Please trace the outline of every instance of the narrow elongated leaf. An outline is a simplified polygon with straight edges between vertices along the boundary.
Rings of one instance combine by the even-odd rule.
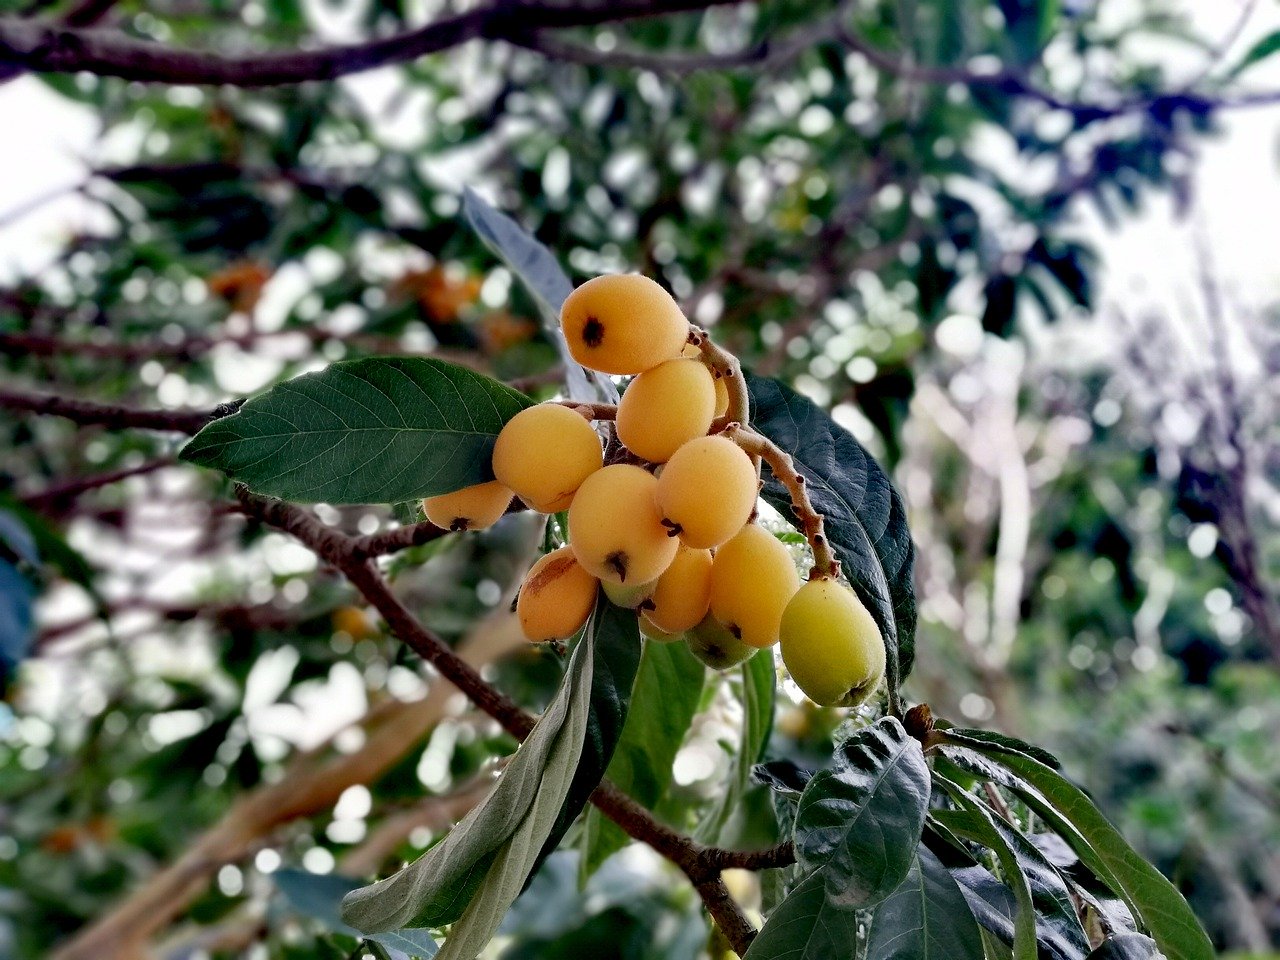
[[[7,548],[13,556],[33,566],[38,566],[40,562],[39,553],[35,539],[31,532],[15,514],[9,511],[0,509],[0,548]],[[0,559],[3,555],[3,550],[0,550]]]
[[[1263,36],[1254,44],[1231,70],[1228,75],[1230,79],[1234,79],[1248,69],[1280,52],[1280,30],[1276,30]]]
[[[717,804],[699,826],[695,834],[696,839],[710,843],[718,842],[745,794],[752,785],[751,770],[764,755],[772,729],[776,688],[776,669],[771,650],[767,650],[751,657],[741,665],[742,686],[741,691],[744,718],[738,748],[734,755],[726,786]]]
[[[35,595],[35,588],[16,567],[7,561],[0,559],[0,686],[12,669],[27,655],[31,644],[33,628],[33,618],[32,607]]]
[[[1061,765],[1057,758],[1044,749],[1017,738],[991,731],[971,728],[948,728],[945,732],[954,742],[961,743],[979,752],[986,753],[1010,751],[1026,755],[1054,769],[1060,769]]]
[[[984,960],[981,930],[959,886],[941,862],[927,848],[920,846],[904,882],[876,907],[872,921],[866,960]]]
[[[249,400],[234,414],[211,422],[182,449],[183,460],[218,469],[257,492],[298,502],[359,503],[391,503],[441,494],[492,478],[490,462],[494,440],[504,424],[532,401],[498,381],[457,365],[430,358],[369,358],[340,362],[280,384]]]
[[[752,426],[794,457],[798,469],[806,478],[813,505],[825,516],[826,531],[849,581],[878,624],[886,647],[888,683],[893,698],[910,671],[913,659],[917,613],[913,582],[914,552],[903,501],[880,466],[853,436],[836,424],[826,412],[796,392],[774,380],[752,376],[748,377]],[[785,516],[790,516],[790,499],[784,487],[770,475],[763,491],[763,497]]]
[[[560,309],[574,287],[551,251],[513,220],[495,209],[468,187],[463,193],[463,212],[472,229],[524,284],[538,304],[546,335],[555,345],[564,363],[567,391],[570,397],[577,400],[616,403],[618,398],[617,388],[607,376],[584,370],[569,353],[559,323]]]
[[[1139,934],[1122,934],[1108,939],[1089,955],[1087,960],[1164,960],[1164,957],[1153,940]]]
[[[839,748],[836,769],[818,772],[805,788],[800,800],[794,828],[797,858],[805,868],[824,871],[828,896],[843,906],[872,905],[891,893],[905,878],[914,860],[930,798],[930,774],[919,743],[908,735],[896,719],[885,718],[846,740]]]
[[[634,686],[633,702],[607,774],[609,780],[651,810],[664,798],[670,783],[674,759],[683,742],[700,700],[706,673],[706,667],[692,655],[684,643],[651,643],[644,645]],[[622,829],[595,810],[590,810],[583,847],[582,868],[587,877],[606,859],[629,842],[629,837]]]
[[[1080,789],[1048,766],[1017,752],[1000,752],[985,759],[1014,775],[1008,784],[1058,830],[1090,869],[1123,894],[1133,913],[1171,960],[1211,960],[1215,956],[1211,943],[1184,898],[1173,884],[1129,846],[1123,837]]]
[[[360,931],[374,933],[416,926],[442,926],[459,918],[491,869],[499,852],[525,821],[537,797],[546,797],[544,774],[574,703],[581,700],[584,720],[580,736],[585,733],[585,718],[592,680],[591,623],[583,640],[577,644],[558,692],[534,728],[512,758],[493,791],[448,833],[444,840],[392,876],[352,892],[343,900],[342,919]],[[564,790],[556,798],[557,814],[568,789],[568,779]]]
[[[340,915],[340,905],[344,896],[361,885],[361,881],[338,874],[319,875],[291,869],[283,869],[272,874],[272,879],[295,912],[319,921],[332,931],[373,941],[387,950],[395,957],[432,958],[438,953],[439,945],[429,934],[421,930],[405,930],[373,935],[367,937],[343,922]]]
[[[844,957],[852,957],[858,934],[858,911],[837,906],[826,896],[825,877],[819,871],[805,879],[771,912],[764,926],[744,956],[744,960],[833,960]]]
[[[565,684],[570,690],[568,711],[542,773],[542,781],[526,817],[499,850],[490,869],[461,916],[451,927],[439,956],[443,960],[474,960],[498,931],[501,921],[524,887],[559,818],[581,756],[591,708],[591,649],[596,639],[589,632],[575,653],[583,652],[584,670],[567,678]]]
[[[583,810],[590,795],[600,783],[609,767],[628,718],[641,652],[641,644],[635,612],[614,606],[601,596],[587,633],[594,654],[589,709],[581,755],[565,800],[538,859],[538,864],[552,853],[573,822]]]

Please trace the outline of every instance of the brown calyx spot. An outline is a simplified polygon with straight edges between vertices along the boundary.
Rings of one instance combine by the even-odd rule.
[[[639,604],[638,609],[645,611],[649,611],[656,610],[656,604],[651,597],[645,599]]]
[[[467,531],[470,527],[470,519],[460,516],[452,519],[449,525],[449,530],[453,532],[462,532]]]
[[[679,535],[683,532],[682,526],[678,523],[670,520],[666,518],[662,518],[660,522],[667,530],[668,537],[675,537]]]
[[[727,625],[728,630],[736,639],[741,640],[742,638],[742,631],[739,625],[735,623]]]
[[[625,583],[627,574],[628,564],[627,554],[623,551],[616,551],[605,557],[605,565],[616,572],[620,578],[621,582]]]
[[[584,325],[582,333],[583,341],[586,346],[593,348],[599,347],[604,341],[605,326],[596,316],[588,316]]]

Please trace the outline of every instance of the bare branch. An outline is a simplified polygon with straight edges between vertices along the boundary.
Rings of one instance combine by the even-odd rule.
[[[48,394],[36,394],[0,388],[0,408],[42,415],[60,416],[85,426],[102,426],[114,429],[141,429],[192,434],[196,433],[211,421],[234,411],[238,404],[221,406],[208,411],[192,410],[151,410],[72,399]]]
[[[493,0],[475,9],[436,20],[416,30],[361,43],[315,49],[232,56],[206,51],[172,48],[132,39],[116,31],[85,29],[8,18],[0,19],[0,68],[59,73],[84,71],[131,80],[181,84],[222,84],[245,87],[259,87],[330,79],[390,64],[407,62],[478,39],[498,40],[526,37],[531,30],[583,27],[738,3],[742,0],[614,0],[608,3]]]

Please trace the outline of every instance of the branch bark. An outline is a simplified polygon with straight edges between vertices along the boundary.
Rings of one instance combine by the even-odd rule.
[[[84,426],[102,426],[114,429],[127,429],[131,428],[194,434],[212,420],[233,413],[239,404],[225,404],[211,410],[146,410],[123,405],[111,405],[62,397],[58,395],[31,393],[0,388],[0,408],[40,415],[52,415],[65,418]]]

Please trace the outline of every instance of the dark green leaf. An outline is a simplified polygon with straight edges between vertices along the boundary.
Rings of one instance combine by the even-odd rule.
[[[1087,960],[1163,960],[1163,956],[1153,940],[1139,934],[1125,934],[1110,938],[1089,954]]]
[[[820,871],[810,876],[798,885],[774,910],[742,960],[830,960],[851,956],[858,937],[858,912],[834,905],[826,894],[825,879]]]
[[[32,607],[35,595],[35,587],[10,563],[0,558],[0,686],[13,668],[27,655],[31,644],[33,625]]]
[[[914,547],[907,524],[904,503],[882,469],[858,441],[809,400],[775,380],[748,376],[752,426],[793,456],[797,467],[809,482],[809,493],[815,507],[825,516],[827,534],[843,566],[844,573],[879,625],[887,652],[889,686],[893,697],[912,666],[917,613],[913,582]],[[790,516],[790,499],[784,487],[770,475],[762,496],[786,516]]]
[[[1053,755],[1039,747],[1022,740],[992,731],[970,728],[949,728],[945,731],[948,737],[979,752],[988,753],[1007,751],[1024,754],[1054,769],[1060,769],[1060,762]]]
[[[601,596],[583,642],[590,642],[594,659],[587,726],[580,759],[563,806],[539,857],[539,863],[554,850],[573,822],[584,808],[590,795],[599,784],[610,764],[627,720],[641,654],[641,645],[636,615],[633,611],[614,606]]]
[[[445,493],[492,478],[490,456],[496,435],[507,421],[532,401],[493,379],[454,364],[428,358],[370,358],[335,363],[325,369],[281,383],[245,403],[236,414],[210,422],[181,452],[185,460],[220,470],[257,492],[299,502],[358,503],[389,503]]]
[[[363,934],[343,922],[340,913],[340,905],[344,896],[361,885],[359,880],[338,874],[318,875],[292,869],[283,869],[272,874],[272,879],[294,911],[323,923],[331,931],[362,938]],[[403,930],[367,937],[398,956],[432,958],[440,947],[428,933],[418,930]]]
[[[633,702],[607,774],[609,780],[650,809],[655,808],[665,795],[671,779],[673,763],[698,707],[706,673],[706,667],[692,655],[684,643],[645,643],[634,687]],[[588,875],[610,855],[625,846],[630,838],[617,826],[592,809],[583,852],[583,869]]]
[[[844,906],[871,905],[881,900],[902,883],[913,863],[930,797],[929,770],[919,743],[908,735],[896,719],[886,718],[852,736],[838,747],[836,769],[818,772],[807,785],[800,800],[795,825],[796,853],[801,866],[814,870],[823,869],[829,898]]]
[[[1082,791],[1048,766],[1017,752],[998,752],[987,758],[1013,775],[1008,784],[1058,830],[1090,869],[1124,896],[1134,914],[1171,960],[1211,960],[1215,955],[1208,937],[1177,888],[1134,850]]]
[[[894,892],[877,906],[872,921],[866,960],[983,960],[984,954],[980,929],[959,886],[939,860],[927,848],[920,846],[906,878]]]
[[[1230,78],[1234,79],[1248,69],[1280,51],[1280,30],[1276,30],[1259,39],[1232,69],[1229,74]]]
[[[504,851],[508,840],[522,828],[540,797],[544,807],[551,792],[545,776],[558,746],[579,702],[582,724],[577,736],[585,735],[593,668],[590,622],[583,640],[576,645],[565,676],[554,699],[510,761],[492,792],[457,824],[442,841],[394,875],[348,894],[342,905],[342,919],[360,931],[377,932],[413,926],[440,926],[458,920]],[[566,773],[563,791],[555,798],[557,815],[569,789],[572,767]],[[553,814],[533,853],[537,855],[556,818]],[[506,877],[513,868],[513,856],[506,854],[501,869]],[[580,738],[572,757],[575,768],[582,746]],[[531,870],[533,859],[520,880],[521,886]],[[519,892],[519,886],[511,895],[512,901]]]

